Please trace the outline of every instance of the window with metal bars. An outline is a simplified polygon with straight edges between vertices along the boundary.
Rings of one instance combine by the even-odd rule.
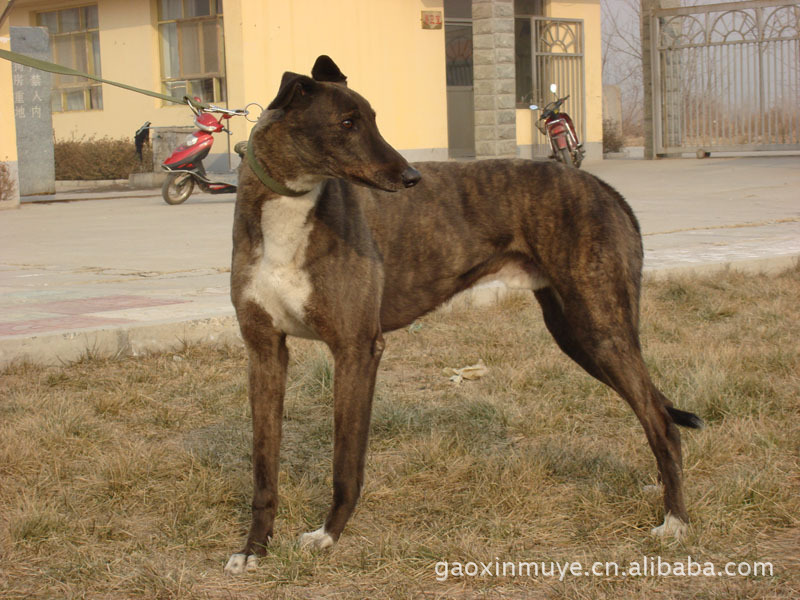
[[[162,86],[164,93],[179,97],[186,96],[197,97],[206,102],[224,102],[226,98],[222,0],[158,0],[158,23],[160,43]]]
[[[54,62],[92,75],[101,76],[98,15],[96,4],[88,6],[38,13],[36,17],[37,25],[47,28],[50,35],[50,43]],[[53,112],[99,109],[103,108],[101,84],[83,77],[53,74],[51,104]]]

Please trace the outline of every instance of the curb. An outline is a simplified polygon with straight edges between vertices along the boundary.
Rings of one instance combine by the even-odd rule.
[[[30,363],[48,366],[57,366],[75,362],[87,357],[102,358],[140,355],[149,353],[175,351],[189,344],[203,343],[229,345],[242,345],[237,319],[232,315],[175,322],[163,322],[104,329],[89,329],[26,337],[8,338],[0,341],[0,369],[16,363]]]
[[[739,260],[730,262],[710,263],[666,268],[655,270],[645,270],[643,274],[643,280],[662,280],[672,277],[690,275],[711,275],[715,273],[733,271],[751,275],[760,274],[774,275],[791,268],[796,268],[800,263],[800,255],[787,255],[781,256]]]
[[[243,345],[235,314],[173,322],[167,321],[102,329],[91,329],[34,336],[0,339],[0,369],[16,363],[30,363],[49,366],[65,365],[87,357],[100,358],[143,355],[148,353],[178,351],[188,344]],[[692,265],[681,267],[644,271],[644,280],[661,280],[670,277],[692,275],[708,275],[718,272],[735,271],[750,274],[775,274],[800,264],[800,254],[729,262]],[[508,288],[499,282],[489,282],[460,293],[437,309],[441,311],[467,310],[495,304],[524,291]]]
[[[127,187],[129,179],[111,179],[109,180],[55,180],[55,193],[57,194],[66,192],[70,193],[82,191],[102,191],[111,188],[117,189],[121,187]]]
[[[168,174],[164,171],[160,172],[136,173],[131,174],[126,182],[130,189],[160,189]]]

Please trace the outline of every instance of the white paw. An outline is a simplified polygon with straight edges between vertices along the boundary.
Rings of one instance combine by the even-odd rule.
[[[681,539],[686,534],[688,529],[688,525],[678,518],[668,513],[663,524],[652,529],[651,534],[658,537],[673,537],[677,540]]]
[[[237,553],[231,556],[224,569],[225,574],[237,575],[243,573],[249,569],[254,569],[257,563],[257,559],[255,555],[248,555]]]
[[[327,548],[333,546],[335,542],[331,536],[324,531],[324,526],[315,531],[303,534],[300,537],[299,543],[301,548],[307,548],[313,550],[318,550]]]

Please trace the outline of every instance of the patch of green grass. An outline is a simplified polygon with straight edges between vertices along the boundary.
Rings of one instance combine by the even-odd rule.
[[[0,374],[0,595],[4,598],[529,598],[796,598],[800,585],[800,504],[797,450],[800,445],[800,269],[772,277],[732,273],[646,282],[642,305],[642,342],[655,382],[677,406],[698,413],[709,425],[702,431],[682,431],[687,502],[693,520],[689,536],[682,542],[664,542],[648,535],[662,516],[661,498],[644,487],[656,484],[655,464],[637,419],[619,397],[586,375],[558,350],[541,322],[540,312],[532,298],[515,296],[489,309],[432,314],[389,336],[378,379],[366,476],[361,503],[333,552],[309,553],[296,547],[297,535],[319,526],[330,502],[334,364],[329,352],[319,344],[292,339],[285,409],[276,536],[259,569],[240,578],[225,577],[221,570],[230,553],[240,548],[249,523],[252,483],[246,356],[242,348],[187,346],[179,352],[110,360],[91,357],[55,369],[18,364]],[[440,561],[632,561],[647,556],[676,561],[690,556],[704,562],[773,561],[773,577],[662,578],[658,577],[458,578],[437,582],[433,566]],[[490,369],[484,378],[453,385],[441,369],[471,365],[481,357]]]

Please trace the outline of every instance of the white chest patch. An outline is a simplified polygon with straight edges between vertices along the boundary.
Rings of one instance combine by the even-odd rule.
[[[308,220],[322,187],[318,186],[301,197],[281,197],[265,202],[262,207],[261,223],[263,242],[259,258],[252,267],[250,281],[245,290],[244,296],[257,304],[269,314],[275,327],[286,334],[315,339],[319,336],[306,324],[306,305],[311,293],[311,283],[309,275],[303,268],[312,225]]]

